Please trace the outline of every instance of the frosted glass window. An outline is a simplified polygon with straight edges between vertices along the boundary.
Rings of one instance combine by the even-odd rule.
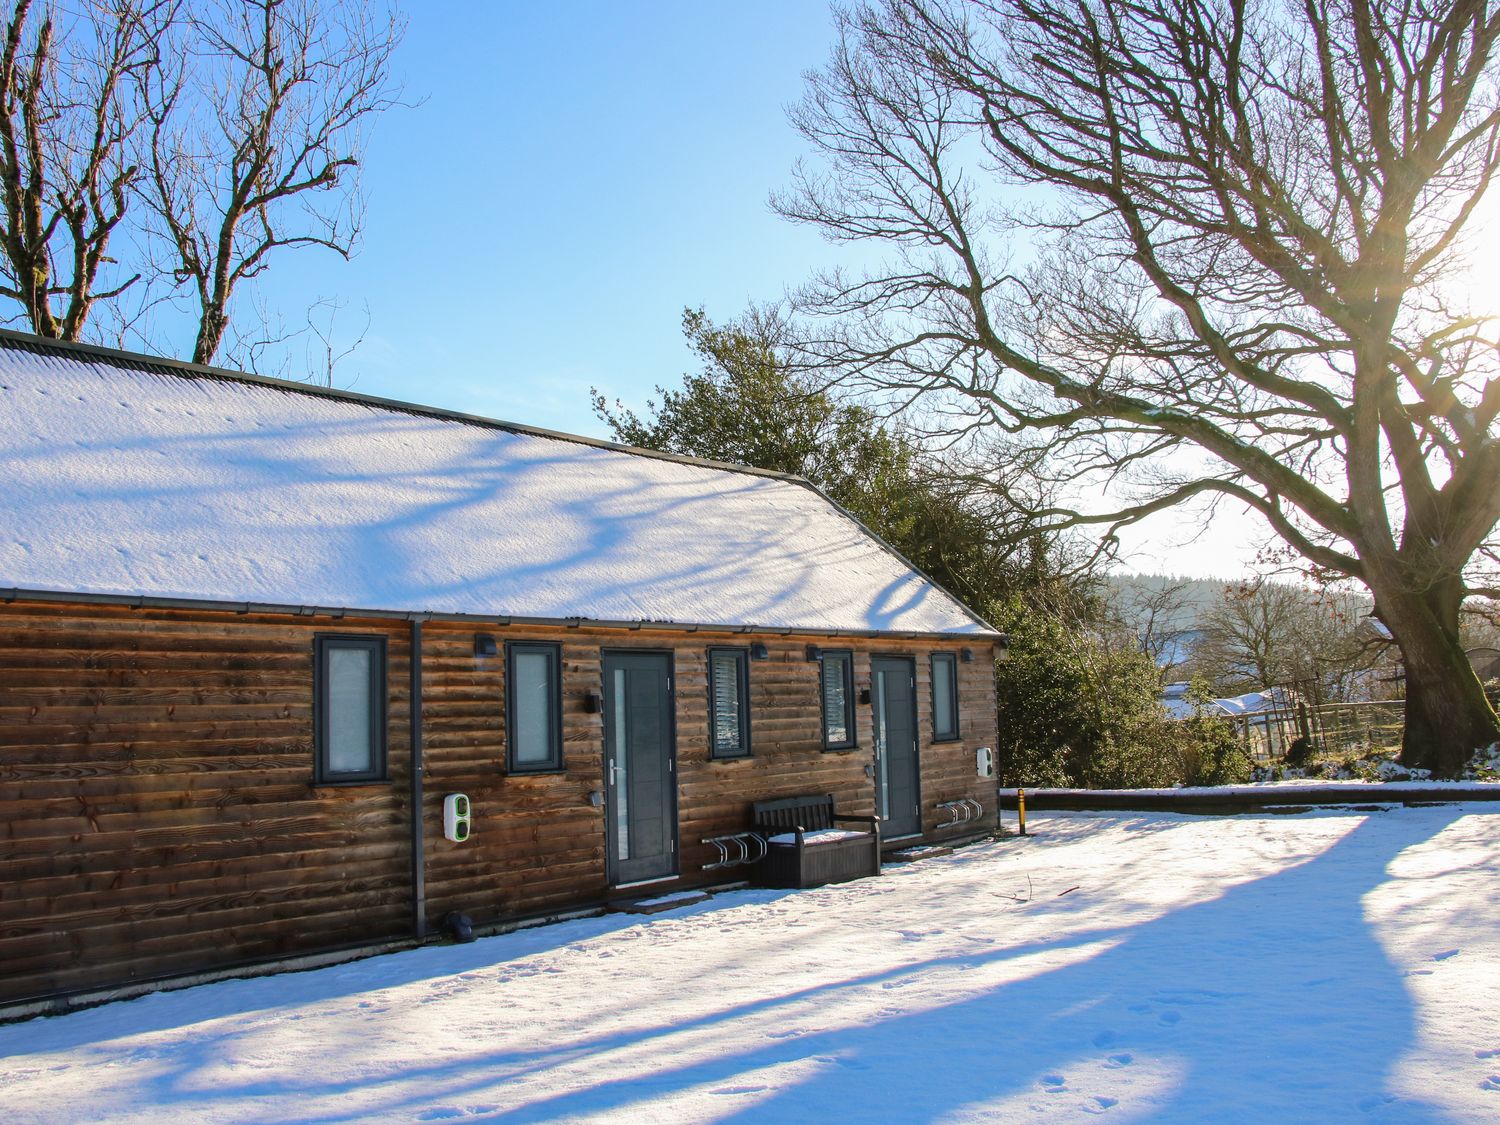
[[[358,773],[370,771],[374,764],[371,715],[371,678],[372,652],[366,648],[335,648],[329,651],[328,692],[329,727],[328,767],[330,773]]]
[[[956,672],[956,657],[950,654],[932,654],[933,734],[934,739],[955,739],[959,738]]]
[[[314,641],[315,661],[314,709],[315,780],[322,783],[384,780],[386,776],[386,642],[384,637],[320,635]]]
[[[717,758],[743,757],[749,755],[749,726],[747,710],[748,667],[746,651],[741,649],[710,649],[709,654],[709,677],[711,756]]]
[[[626,672],[617,668],[613,675],[613,713],[611,717],[614,734],[613,782],[614,787],[616,859],[622,861],[630,859],[630,842],[629,795],[630,765],[628,751],[626,706]]]
[[[852,748],[855,744],[852,698],[852,654],[824,652],[821,659],[821,686],[824,746],[828,749]]]
[[[508,675],[509,769],[519,772],[556,770],[562,767],[559,725],[559,655],[557,645],[514,644],[508,646],[509,658]]]

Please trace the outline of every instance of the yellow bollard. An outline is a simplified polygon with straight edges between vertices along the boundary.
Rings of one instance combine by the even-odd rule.
[[[1019,830],[1019,835],[1023,836],[1027,836],[1026,823],[1026,810],[1024,789],[1018,787],[1017,792],[1017,806]]]

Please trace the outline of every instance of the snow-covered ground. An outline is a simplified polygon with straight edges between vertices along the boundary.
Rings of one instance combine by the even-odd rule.
[[[212,985],[0,1028],[0,1118],[7,1122],[681,1121],[870,1122],[1081,1120],[1087,1115],[1150,1121],[1500,1121],[1500,804],[1216,819],[1133,814],[1048,814],[1033,819],[1034,838],[990,843],[890,870],[881,878],[805,892],[742,891],[656,917],[613,915],[296,974]]]

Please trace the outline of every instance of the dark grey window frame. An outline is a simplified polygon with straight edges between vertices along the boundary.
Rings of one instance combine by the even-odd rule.
[[[314,784],[321,786],[374,784],[389,781],[387,744],[388,646],[386,636],[367,634],[314,634],[313,742],[314,746]],[[328,693],[328,653],[335,649],[359,649],[371,652],[370,691],[371,769],[358,771],[334,771],[327,767],[330,744]]]
[[[749,689],[749,649],[740,647],[716,646],[707,649],[708,747],[710,760],[736,760],[750,757],[752,752]],[[739,701],[738,744],[733,750],[720,750],[717,738],[717,722],[715,656],[732,655],[737,661],[736,675]]]
[[[819,716],[824,752],[858,749],[854,687],[854,658],[852,650],[823,650],[819,657],[819,697],[820,703]],[[828,659],[842,660],[845,669],[844,684],[845,697],[844,701],[845,721],[848,737],[846,741],[832,742],[828,736],[826,684],[826,668]]]
[[[948,652],[933,652],[930,658],[930,681],[932,700],[932,742],[949,742],[961,740],[961,719],[959,707],[958,658],[956,653]],[[953,719],[953,727],[951,731],[940,731],[937,726],[937,717],[938,687],[935,669],[940,661],[950,666],[951,711]]]
[[[517,642],[506,643],[505,688],[506,741],[505,768],[507,773],[527,775],[564,772],[563,748],[561,644],[547,642]],[[547,761],[522,763],[515,758],[516,701],[515,696],[515,658],[518,653],[540,653],[548,656],[550,662],[548,681],[549,697],[548,708],[551,724],[549,752]]]

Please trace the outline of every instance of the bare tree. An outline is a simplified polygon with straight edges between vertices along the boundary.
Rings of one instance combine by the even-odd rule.
[[[1500,159],[1500,111],[1494,59],[1500,14],[1483,0],[1164,0],[888,0],[843,14],[841,43],[793,117],[827,162],[802,171],[778,208],[840,239],[881,241],[895,250],[887,269],[821,278],[801,294],[807,362],[921,413],[930,429],[945,436],[991,427],[1011,437],[1011,457],[1073,501],[1036,512],[1052,526],[1122,527],[1170,506],[1228,499],[1251,508],[1314,569],[1364,582],[1403,654],[1409,691],[1403,760],[1451,775],[1474,747],[1500,739],[1499,723],[1457,642],[1463,599],[1497,583],[1483,574],[1500,516],[1500,379],[1493,322],[1465,307],[1464,294],[1446,283]]]
[[[200,0],[193,7],[173,63],[154,74],[147,198],[164,234],[175,280],[191,288],[200,319],[191,359],[206,364],[216,356],[228,327],[235,287],[266,270],[274,253],[287,248],[320,246],[347,258],[355,246],[363,213],[358,170],[370,119],[396,101],[389,63],[405,27],[393,11],[364,3],[323,4],[315,0]]]
[[[1161,684],[1174,680],[1191,659],[1200,634],[1191,599],[1192,580],[1148,576],[1131,579],[1117,579],[1109,585],[1108,612],[1108,632],[1118,636],[1121,643],[1151,658]]]
[[[0,58],[0,294],[19,305],[16,316],[40,335],[70,340],[84,338],[93,313],[106,310],[117,340],[154,339],[153,316],[186,287],[198,315],[191,359],[211,362],[226,338],[236,286],[259,275],[284,248],[322,246],[348,258],[357,241],[362,213],[358,168],[370,119],[395,101],[390,61],[405,27],[400,15],[377,0],[82,0],[70,5],[13,0]],[[276,332],[256,329],[234,335],[246,342],[237,358],[251,361],[273,341]]]
[[[19,304],[19,316],[39,336],[77,340],[96,302],[112,301],[141,279],[139,270],[120,269],[99,288],[101,277],[109,276],[111,240],[126,219],[140,168],[135,140],[145,115],[144,88],[160,60],[158,45],[178,15],[179,3],[144,0],[93,0],[71,10],[13,0],[0,59],[0,196],[3,200],[3,227],[0,231],[0,294]]]
[[[1203,637],[1193,659],[1194,672],[1211,680],[1218,690],[1230,693],[1259,689],[1290,681],[1316,681],[1323,699],[1345,701],[1368,694],[1369,682],[1390,644],[1363,617],[1368,605],[1350,594],[1326,590],[1319,591],[1280,582],[1254,580],[1224,587],[1219,601],[1208,609],[1201,621]]]

